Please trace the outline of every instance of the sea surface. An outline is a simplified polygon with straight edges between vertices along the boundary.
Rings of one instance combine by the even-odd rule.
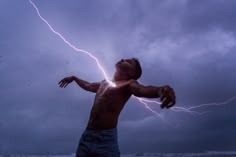
[[[236,157],[236,151],[234,152],[214,152],[196,153],[142,153],[126,154],[122,154],[121,157]],[[17,154],[6,154],[4,155],[0,155],[0,157],[75,157],[75,154],[61,155],[49,155],[51,154],[43,155],[35,155]]]

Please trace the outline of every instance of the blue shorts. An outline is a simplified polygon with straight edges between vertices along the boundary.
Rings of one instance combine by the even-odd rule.
[[[76,151],[76,157],[120,157],[120,153],[118,145],[117,136],[117,128],[112,128],[114,129],[98,130],[85,130],[80,139],[78,147]]]

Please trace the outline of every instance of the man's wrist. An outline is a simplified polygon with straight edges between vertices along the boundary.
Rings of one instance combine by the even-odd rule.
[[[157,89],[158,97],[162,97],[160,96],[162,95],[164,86],[160,86],[162,87],[157,87]]]
[[[76,80],[76,76],[71,76],[73,82],[74,81]]]

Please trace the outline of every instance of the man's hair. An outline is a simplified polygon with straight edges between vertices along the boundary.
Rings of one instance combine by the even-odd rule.
[[[142,70],[139,60],[136,58],[132,58],[135,62],[135,74],[133,78],[134,79],[136,80],[140,78],[142,74]]]

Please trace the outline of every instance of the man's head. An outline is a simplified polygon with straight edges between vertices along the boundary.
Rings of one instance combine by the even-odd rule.
[[[124,75],[128,78],[131,79],[135,79],[135,80],[139,79],[142,73],[142,69],[140,64],[137,58],[132,58],[130,59],[122,59],[118,62],[116,64],[116,69],[118,73],[118,75]]]

